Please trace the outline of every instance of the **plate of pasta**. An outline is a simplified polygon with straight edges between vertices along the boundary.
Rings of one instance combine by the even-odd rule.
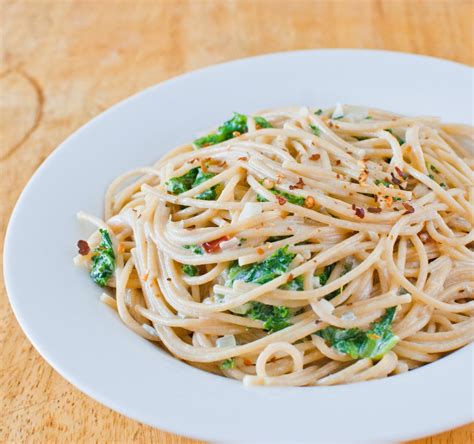
[[[472,101],[473,68],[433,58],[381,51],[323,50],[273,54],[214,66],[164,82],[118,104],[80,129],[57,149],[32,178],[18,202],[10,222],[5,246],[5,275],[10,301],[22,328],[43,357],[69,381],[100,402],[139,421],[187,436],[219,441],[404,440],[440,431],[472,421],[474,313],[474,207]],[[28,279],[19,278],[25,269],[32,270]]]

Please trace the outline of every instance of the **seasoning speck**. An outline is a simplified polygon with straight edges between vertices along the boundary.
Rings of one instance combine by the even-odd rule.
[[[79,240],[77,243],[78,251],[80,255],[84,256],[86,255],[90,252],[90,248],[86,240]]]
[[[373,207],[368,207],[367,209],[369,213],[379,213],[383,210],[381,208]]]
[[[403,202],[402,204],[406,211],[402,214],[409,214],[414,213],[415,209],[414,207],[407,202]]]
[[[300,176],[296,184],[292,185],[289,186],[289,189],[292,190],[297,189],[301,189],[303,188],[305,184],[302,178]]]

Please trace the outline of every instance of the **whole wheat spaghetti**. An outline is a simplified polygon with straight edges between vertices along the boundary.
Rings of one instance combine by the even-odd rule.
[[[376,109],[337,105],[329,109],[288,108],[267,110],[254,117],[236,114],[210,134],[171,151],[153,166],[136,169],[117,178],[106,191],[104,219],[78,213],[98,228],[87,241],[81,239],[76,263],[88,269],[95,283],[108,288],[100,299],[114,308],[128,328],[193,366],[251,384],[301,386],[341,384],[380,378],[404,372],[435,360],[473,341],[474,238],[473,215],[474,196],[473,161],[468,150],[474,139],[471,126],[443,124],[433,117],[411,118]]]

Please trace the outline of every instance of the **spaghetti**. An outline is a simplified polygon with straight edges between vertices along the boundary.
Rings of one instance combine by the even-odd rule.
[[[101,297],[132,331],[168,350],[172,355],[196,367],[250,384],[295,386],[332,385],[380,378],[417,368],[471,342],[474,334],[473,211],[474,200],[473,161],[467,148],[474,140],[472,127],[444,124],[432,117],[411,118],[376,109],[337,105],[329,109],[288,108],[268,110],[255,117],[236,114],[212,133],[171,151],[153,166],[133,170],[114,180],[106,192],[104,220],[79,212],[79,216],[99,228],[87,241],[81,240],[76,263],[87,268],[95,282],[110,289]]]

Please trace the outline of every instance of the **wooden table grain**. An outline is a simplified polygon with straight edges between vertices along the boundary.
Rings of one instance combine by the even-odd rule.
[[[344,1],[276,0],[235,0],[80,1],[1,1],[0,7],[0,249],[10,213],[22,189],[35,170],[59,143],[80,126],[114,103],[150,85],[191,70],[223,61],[277,51],[307,48],[342,47],[378,48],[431,55],[473,65],[473,21],[474,5],[473,1],[363,0]],[[21,331],[8,304],[2,276],[0,294],[0,442],[14,443],[27,442],[141,442],[190,443],[194,441],[142,425],[110,410],[84,395],[58,375],[36,352]],[[416,441],[420,443],[473,443],[473,425]]]

